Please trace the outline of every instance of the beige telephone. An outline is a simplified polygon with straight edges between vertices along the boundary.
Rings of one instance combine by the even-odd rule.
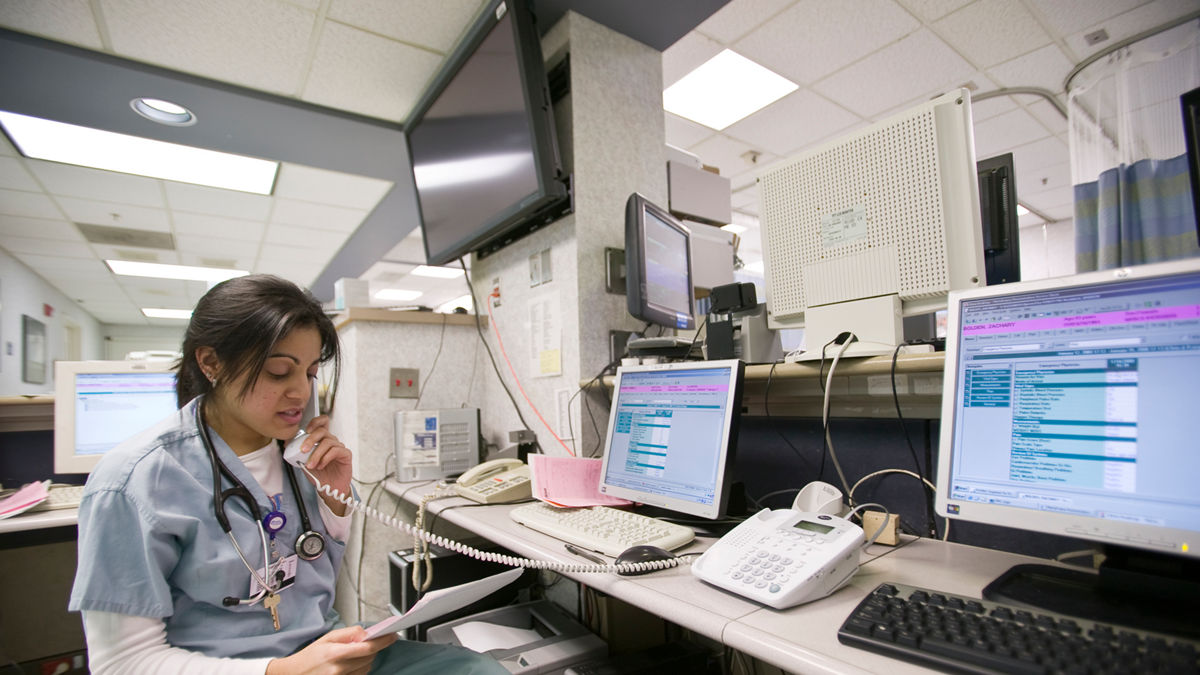
[[[458,495],[477,502],[488,504],[516,501],[532,497],[529,466],[517,459],[506,458],[489,461],[472,468],[457,479],[455,488]]]

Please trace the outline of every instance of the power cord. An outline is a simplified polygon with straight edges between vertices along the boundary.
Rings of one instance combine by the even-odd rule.
[[[918,458],[917,454],[903,417],[901,410],[896,382],[896,370],[898,355],[904,344],[896,346],[892,356],[890,373],[892,392],[898,421],[904,434],[915,468],[921,480],[927,483],[926,472]],[[934,518],[934,510],[931,494],[923,492],[927,531],[936,538],[936,526]]]
[[[836,454],[829,431],[829,416],[832,380],[838,363],[850,344],[858,340],[853,333],[843,332],[826,345],[835,343],[840,344],[841,348],[834,357],[829,370],[828,379],[824,387],[824,399],[822,416],[823,424],[823,436],[822,463],[821,470],[818,476],[820,478],[824,470],[824,459],[827,454],[831,458],[844,490],[849,494],[849,485]]]

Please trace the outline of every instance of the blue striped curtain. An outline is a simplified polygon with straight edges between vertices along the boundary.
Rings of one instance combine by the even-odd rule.
[[[1162,261],[1200,255],[1186,154],[1164,160],[1146,159],[1104,171],[1097,181],[1074,185],[1075,206],[1076,271],[1080,272]]]

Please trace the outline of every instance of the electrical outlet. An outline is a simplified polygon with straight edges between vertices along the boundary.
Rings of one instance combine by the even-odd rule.
[[[419,391],[419,370],[407,368],[391,368],[389,372],[389,398],[417,398]]]

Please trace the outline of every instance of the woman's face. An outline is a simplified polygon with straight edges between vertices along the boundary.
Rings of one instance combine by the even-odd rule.
[[[242,389],[243,381],[221,382],[218,388],[219,415],[210,421],[225,440],[239,453],[259,449],[271,439],[289,440],[297,434],[304,409],[311,395],[311,379],[317,374],[321,348],[320,335],[315,327],[299,327],[278,342],[269,353],[261,373],[243,399],[235,398]]]

